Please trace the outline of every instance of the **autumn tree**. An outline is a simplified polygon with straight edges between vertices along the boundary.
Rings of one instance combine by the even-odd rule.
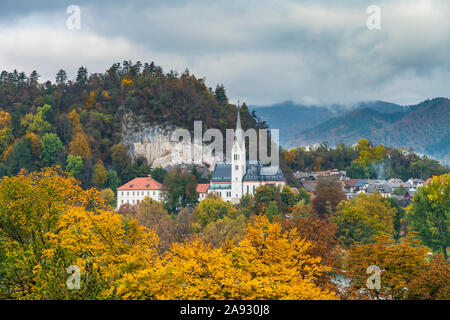
[[[442,258],[437,257],[431,259],[440,259],[438,263],[429,261],[429,248],[422,246],[414,234],[410,234],[406,237],[396,240],[387,234],[377,235],[375,243],[365,244],[357,243],[351,247],[348,253],[346,264],[346,277],[350,282],[345,291],[345,298],[356,299],[399,299],[437,297],[449,292],[448,280],[450,275],[448,271],[448,261],[444,263]],[[366,284],[368,276],[367,269],[370,265],[375,265],[380,268],[380,289],[369,289]],[[422,279],[431,279],[429,286],[417,288]],[[442,274],[436,274],[436,268],[442,270]]]
[[[246,228],[247,218],[242,214],[232,217],[226,216],[213,222],[208,223],[205,228],[201,230],[198,236],[208,244],[214,247],[220,247],[227,243],[232,243],[230,244],[237,245],[242,240],[245,234]]]
[[[332,215],[332,220],[338,225],[337,236],[342,245],[348,246],[355,242],[368,243],[372,241],[374,236],[384,233],[395,234],[394,222],[397,212],[388,202],[384,201],[381,195],[377,192],[371,195],[364,194],[360,194],[349,201],[343,201],[338,205],[336,213]]]
[[[324,272],[318,279],[318,283],[321,287],[336,291],[336,288],[332,281],[336,274],[339,274],[340,252],[340,247],[336,238],[337,225],[328,219],[324,219],[315,213],[310,204],[306,204],[304,201],[300,201],[290,209],[290,218],[282,221],[281,224],[284,230],[293,230],[294,228],[298,231],[299,235],[314,244],[307,251],[312,257],[321,257],[321,264],[332,269],[330,272]]]
[[[320,216],[325,217],[335,212],[337,207],[340,202],[347,199],[345,194],[342,190],[341,182],[334,178],[324,177],[320,177],[316,187],[316,191],[317,195],[312,202],[312,206],[317,214]]]
[[[198,198],[198,194],[196,190],[197,184],[195,177],[192,174],[184,173],[181,169],[177,168],[170,171],[165,175],[162,192],[163,194],[165,206],[170,213],[175,213],[179,209],[188,206],[192,206],[196,204]]]
[[[94,165],[93,169],[92,180],[93,185],[99,188],[101,188],[106,184],[108,177],[108,173],[104,166],[102,162],[98,162]]]
[[[84,160],[88,159],[91,155],[91,151],[88,140],[81,125],[80,117],[79,116],[75,109],[74,109],[69,113],[68,118],[72,124],[73,129],[72,130],[72,139],[69,145],[69,150],[71,155],[80,156]]]
[[[175,232],[176,224],[175,220],[170,217],[167,211],[160,202],[154,201],[147,197],[133,208],[122,206],[119,212],[127,219],[135,219],[141,225],[155,232],[158,236],[160,240],[159,247],[161,251],[167,251],[175,240]]]
[[[106,189],[102,189],[101,192],[100,191],[102,197],[105,201],[105,203],[106,203],[113,207],[115,206],[115,201],[116,201],[115,197],[115,193],[109,188],[104,188]]]
[[[27,174],[23,171],[17,176],[3,178],[0,184],[0,234],[6,259],[2,261],[0,269],[4,276],[0,290],[7,290],[6,295],[16,298],[27,297],[35,297],[36,291],[42,290],[37,287],[37,274],[44,272],[54,273],[56,268],[62,268],[56,256],[54,261],[46,254],[51,247],[50,243],[52,240],[51,233],[57,233],[60,215],[71,206],[80,206],[86,208],[90,206],[94,209],[102,208],[102,201],[89,191],[83,191],[75,180],[61,175],[55,169],[45,169],[44,171]],[[55,255],[58,250],[55,246]],[[23,261],[19,265],[18,261]]]
[[[195,219],[196,219],[202,228],[212,222],[214,222],[227,216],[233,216],[237,213],[235,208],[228,202],[226,202],[219,197],[209,197],[199,203],[194,209],[193,214]]]
[[[295,230],[283,233],[280,224],[271,224],[265,216],[259,216],[249,225],[245,237],[238,245],[225,248],[213,248],[197,238],[182,244],[174,244],[173,248],[165,255],[159,270],[147,268],[124,277],[122,282],[117,291],[119,296],[128,299],[233,299],[336,299],[335,295],[327,290],[322,289],[315,284],[317,276],[327,269],[319,264],[320,259],[309,256],[306,251],[311,244],[299,237]]]
[[[450,234],[449,230],[450,222],[450,174],[446,174],[439,176],[434,176],[429,184],[418,189],[413,198],[411,207],[407,214],[407,219],[409,223],[409,229],[417,232],[423,243],[434,250],[442,252],[446,258],[448,258],[447,249],[450,244]]]

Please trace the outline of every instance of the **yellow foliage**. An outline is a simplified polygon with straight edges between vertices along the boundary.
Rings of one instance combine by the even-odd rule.
[[[87,110],[88,110],[92,109],[95,105],[96,101],[96,96],[97,94],[95,90],[91,90],[89,93],[89,95],[85,103],[85,106]]]
[[[132,79],[124,78],[121,83],[121,87],[131,86],[133,84],[133,80]]]
[[[84,159],[88,159],[91,155],[91,150],[89,146],[89,143],[86,136],[83,132],[77,132],[73,138],[69,145],[70,154],[77,156],[79,156]]]
[[[0,129],[4,128],[5,127],[9,127],[11,124],[11,117],[9,113],[4,111],[0,110]]]
[[[159,269],[144,269],[134,274],[125,276],[117,292],[122,298],[143,299],[189,299],[193,300],[202,299],[336,299],[334,294],[319,287],[314,282],[320,274],[329,268],[320,265],[320,258],[314,258],[305,253],[311,244],[298,236],[296,229],[283,235],[280,224],[271,224],[265,216],[257,217],[253,224],[248,226],[247,234],[237,247],[229,243],[221,248],[213,248],[200,240],[196,239],[184,244],[175,244],[158,265]]]

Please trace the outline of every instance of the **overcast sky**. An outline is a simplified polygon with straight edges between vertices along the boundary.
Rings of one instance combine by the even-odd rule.
[[[182,73],[186,67],[199,78],[205,77],[207,85],[213,87],[218,83],[223,83],[231,100],[235,103],[238,99],[254,105],[264,105],[290,100],[304,104],[350,104],[360,101],[381,100],[404,104],[414,104],[423,100],[439,96],[450,97],[450,0],[347,0],[343,1],[331,0],[292,1],[286,0],[224,0],[98,1],[64,0],[42,1],[2,0],[0,4],[0,70],[38,71],[45,80],[54,80],[56,72],[61,68],[66,70],[70,78],[74,78],[79,65],[87,66],[89,72],[103,72],[113,63],[128,59],[145,62],[154,61],[168,71],[172,69]],[[381,8],[381,30],[368,30],[366,23],[369,16],[365,11],[371,3]],[[65,24],[69,16],[65,10],[73,3],[81,8],[81,29],[69,30]]]

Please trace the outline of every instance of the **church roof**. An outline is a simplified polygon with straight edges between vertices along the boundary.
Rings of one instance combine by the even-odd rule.
[[[267,167],[263,167],[258,160],[257,162],[247,162],[246,167],[246,171],[243,178],[243,181],[285,181],[284,175],[279,167],[275,168],[271,170],[273,168]],[[211,182],[215,183],[222,182],[231,182],[231,164],[227,163],[218,163],[215,167],[211,180]],[[275,171],[274,173],[271,171]]]
[[[214,171],[211,180],[211,182],[230,182],[231,180],[231,164],[227,163],[216,163]]]

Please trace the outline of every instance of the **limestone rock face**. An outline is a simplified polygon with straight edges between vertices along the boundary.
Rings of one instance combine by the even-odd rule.
[[[154,168],[159,167],[164,168],[183,167],[185,168],[194,165],[194,160],[202,159],[201,163],[195,162],[195,164],[213,170],[217,158],[198,144],[194,144],[193,134],[190,138],[190,142],[178,137],[172,136],[177,128],[169,124],[157,124],[145,123],[138,120],[132,112],[122,113],[121,120],[121,135],[122,139],[121,143],[126,146],[131,156],[134,158],[141,156],[145,157],[150,165]],[[200,154],[203,154],[201,159]]]

